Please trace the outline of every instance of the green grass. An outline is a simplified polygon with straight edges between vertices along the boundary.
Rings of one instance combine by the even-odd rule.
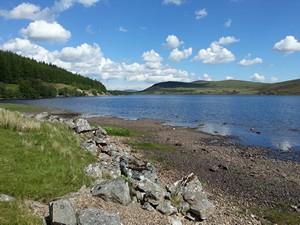
[[[281,225],[299,225],[300,223],[300,213],[298,212],[292,212],[288,210],[281,209],[281,210],[276,209],[260,208],[259,208],[252,209],[253,212],[268,221],[262,224],[267,225],[276,224]]]
[[[116,136],[131,137],[135,137],[140,136],[140,134],[133,132],[125,128],[116,127],[108,126],[104,126],[103,128],[107,131],[108,135]]]
[[[3,225],[29,225],[27,224],[34,225],[39,225],[42,223],[41,219],[31,214],[26,206],[22,201],[18,200],[17,201],[7,202],[0,202],[0,224]]]
[[[176,147],[171,145],[165,144],[156,143],[150,142],[142,142],[134,141],[131,141],[127,142],[127,144],[136,149],[148,150],[152,150],[169,151],[173,151],[177,149]]]
[[[0,122],[0,133],[1,140],[0,151],[0,192],[20,199],[27,198],[42,201],[48,201],[54,197],[63,195],[71,191],[77,190],[84,184],[89,184],[91,180],[85,176],[83,168],[94,160],[93,156],[83,151],[79,146],[81,139],[63,124],[50,123],[48,122],[40,123],[40,127],[31,129],[22,129],[22,126],[8,126]],[[30,123],[27,118],[23,118],[19,123]],[[2,116],[4,114],[0,113],[0,121]]]
[[[45,110],[45,108],[41,107],[28,105],[16,104],[4,103],[0,103],[0,108],[4,108],[4,109],[12,111],[25,112],[41,112]]]

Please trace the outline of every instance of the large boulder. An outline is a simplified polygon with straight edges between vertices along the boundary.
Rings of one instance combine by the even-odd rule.
[[[123,179],[123,178],[120,177],[112,180],[108,180],[104,181],[97,185],[92,189],[92,195],[100,197],[105,200],[119,203],[123,205],[127,205],[130,204],[131,200],[129,187],[128,182]]]
[[[49,206],[51,220],[53,225],[77,225],[77,220],[75,211],[70,201],[66,199],[61,199],[50,203],[50,208]]]
[[[78,220],[79,218],[79,225],[122,225],[120,220],[118,216],[112,213],[109,213],[100,209],[90,208],[92,209],[85,209],[80,212],[79,215]]]
[[[87,121],[87,120],[80,118],[78,118],[74,120],[74,128],[77,134],[78,133],[88,132],[92,130],[92,128],[88,122]]]

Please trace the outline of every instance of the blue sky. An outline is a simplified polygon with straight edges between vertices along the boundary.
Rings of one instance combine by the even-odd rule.
[[[157,82],[168,81],[223,80],[228,79],[249,80],[261,82],[276,82],[300,78],[300,0],[294,0],[59,0],[55,1],[45,0],[41,1],[33,0],[0,0],[0,49],[16,52],[21,55],[54,64],[76,73],[99,80],[105,84],[108,89],[143,89]]]

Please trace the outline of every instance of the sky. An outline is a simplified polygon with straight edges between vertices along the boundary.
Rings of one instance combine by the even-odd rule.
[[[58,0],[54,1],[48,0],[0,0],[0,49],[14,52],[20,55],[53,64],[71,71],[100,81],[110,90],[144,89],[158,82],[171,81],[178,81],[189,82],[200,80],[215,81],[232,79],[271,83],[300,78],[300,0],[294,0]]]

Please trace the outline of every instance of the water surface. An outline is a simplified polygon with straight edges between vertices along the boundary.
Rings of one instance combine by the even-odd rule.
[[[112,116],[127,119],[154,119],[174,125],[199,127],[200,130],[214,134],[229,135],[237,136],[241,144],[262,146],[282,151],[291,151],[300,154],[300,96],[237,96],[183,95],[132,95],[130,96],[81,97],[73,98],[64,98],[29,100],[22,100],[14,101],[19,103],[71,110],[82,113],[86,116]]]

